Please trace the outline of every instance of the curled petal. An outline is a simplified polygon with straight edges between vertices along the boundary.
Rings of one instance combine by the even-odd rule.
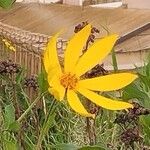
[[[60,84],[59,77],[60,76],[56,75],[51,78],[52,77],[48,75],[48,81],[50,87],[52,87],[48,89],[51,94],[58,100],[60,100],[60,101],[64,99],[65,94],[65,90],[67,90]]]
[[[68,90],[67,93],[67,99],[69,104],[73,110],[81,115],[86,117],[90,117],[95,118],[95,115],[87,112],[86,110],[80,101],[77,95],[74,91],[70,90]]]
[[[64,67],[65,72],[72,72],[70,71],[74,70],[74,68],[79,58],[79,56],[80,56],[84,46],[85,46],[87,40],[90,34],[91,30],[91,25],[88,25],[86,26],[80,31],[74,35],[70,41],[69,41],[65,52]]]
[[[79,76],[83,75],[85,73],[89,70],[91,69],[99,63],[109,54],[113,47],[118,37],[118,36],[114,34],[115,35],[111,35],[99,40],[92,45],[79,60],[76,66],[75,71],[76,75]]]
[[[55,99],[60,101],[64,99],[65,93],[65,89],[63,87],[59,86],[60,87],[50,88],[48,90],[52,96],[53,95],[55,98]]]
[[[137,77],[137,75],[129,73],[116,73],[118,74],[114,74],[102,76],[94,78],[82,80],[79,81],[79,86],[80,86],[87,89],[97,91],[111,91],[120,89],[126,86],[136,79]]]
[[[77,89],[79,93],[80,93],[87,98],[92,102],[99,106],[100,106],[107,109],[114,110],[120,110],[129,108],[133,108],[133,105],[129,103],[120,101],[113,100],[102,96],[95,93],[89,90],[81,88],[79,88]]]

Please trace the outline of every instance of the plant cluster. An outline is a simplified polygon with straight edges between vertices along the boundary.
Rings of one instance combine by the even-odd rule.
[[[88,45],[93,43],[95,38],[94,34],[100,33],[95,27],[91,27],[86,21],[75,27],[76,34],[68,44],[69,47],[65,56],[63,73],[61,70],[56,56],[56,43],[58,34],[51,38],[44,54],[44,67],[41,73],[34,76],[26,77],[26,71],[18,65],[9,60],[7,61],[0,61],[0,150],[57,150],[150,150],[150,120],[149,116],[150,112],[150,62],[142,68],[135,70],[137,75],[130,73],[118,73],[112,74],[104,69],[104,65],[96,65],[97,61],[89,56],[98,56],[93,54],[95,49]],[[101,38],[97,47],[102,44],[102,48],[106,47],[102,52],[96,51],[98,53],[103,53],[106,57],[105,50],[110,51],[114,44],[117,38],[115,34],[105,39]],[[83,44],[76,47],[83,48],[83,53],[80,58],[80,53],[73,52],[72,47],[78,43]],[[77,62],[72,62],[69,55],[73,53],[76,58]],[[128,100],[126,102],[113,100],[119,98],[125,100]],[[83,37],[84,41],[79,41],[79,37]],[[89,55],[87,51],[91,51],[93,55]],[[90,60],[80,60],[85,57]],[[81,77],[80,78],[76,78],[76,74]],[[119,97],[116,94],[116,89],[119,94]],[[77,66],[76,66],[80,61],[83,62]],[[109,109],[116,110],[120,111],[110,111]],[[78,67],[78,69],[74,70],[71,69]],[[72,70],[74,74],[70,74]],[[31,93],[33,97],[29,97]],[[123,81],[120,84],[119,80]],[[75,86],[80,83],[80,86]],[[78,90],[78,93],[73,92]],[[109,48],[106,46],[111,45]],[[84,65],[82,63],[86,61]],[[135,78],[136,80],[132,82]]]
[[[10,60],[6,61],[8,60],[4,61],[6,60],[2,61],[0,61],[0,74],[4,75],[7,74],[12,74],[19,73],[21,68],[20,67],[18,64],[14,63]]]
[[[37,90],[39,86],[38,84],[37,77],[33,75],[30,77],[26,77],[24,81],[24,86],[25,88],[29,87],[30,89],[30,87],[34,89],[35,90]]]

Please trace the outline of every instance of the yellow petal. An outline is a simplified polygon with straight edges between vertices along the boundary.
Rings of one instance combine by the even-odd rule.
[[[16,51],[15,47],[11,46],[8,48],[13,51]]]
[[[49,76],[49,73],[48,76],[48,82],[51,87],[55,86],[59,86],[60,84],[60,79],[59,81],[60,76],[58,74],[54,75],[52,76],[54,77]]]
[[[61,69],[58,58],[57,51],[56,42],[57,44],[57,38],[59,34],[54,35],[56,36],[51,37],[46,48],[44,52],[44,65],[46,72],[50,74],[50,72],[56,72],[61,73]]]
[[[80,31],[73,36],[73,37],[69,42],[66,49],[65,53],[64,68],[65,72],[72,72],[70,71],[74,70],[74,68],[78,60],[79,56],[80,56],[84,46],[86,45],[86,42],[90,34],[91,30],[91,25],[88,25],[86,26]]]
[[[79,60],[79,61],[76,66],[75,71],[75,73],[78,75],[76,76],[80,76],[87,72],[87,71],[91,69],[106,57],[112,49],[116,41],[118,36],[114,34],[115,35],[111,35],[99,40],[93,44]]]
[[[137,75],[129,73],[117,73],[119,74],[115,74],[107,75],[103,76],[89,79],[81,80],[80,80],[78,84],[82,87],[90,90],[99,91],[108,91],[117,90],[122,88],[126,86],[136,79],[137,77]]]
[[[49,86],[52,88],[49,88],[49,92],[53,95],[54,95],[54,96],[56,99],[61,101],[61,99],[62,101],[65,95],[65,88],[60,84],[60,80],[58,79],[60,79],[58,74],[54,75],[53,77],[49,76],[49,73],[48,76],[48,80]]]
[[[67,99],[69,104],[73,110],[81,115],[86,117],[90,117],[95,118],[95,115],[87,112],[86,110],[80,101],[77,95],[74,91],[70,90],[68,90],[67,93]]]
[[[107,109],[114,110],[120,110],[129,108],[133,108],[133,105],[129,103],[125,102],[118,101],[107,98],[97,94],[89,90],[83,88],[79,88],[77,89],[79,93],[80,93],[84,96],[86,97],[91,101],[97,105]]]
[[[49,88],[48,90],[52,96],[53,95],[55,98],[55,99],[60,101],[64,99],[65,93],[65,89],[61,86],[60,86],[53,88]]]
[[[6,42],[6,39],[2,39],[3,42]]]

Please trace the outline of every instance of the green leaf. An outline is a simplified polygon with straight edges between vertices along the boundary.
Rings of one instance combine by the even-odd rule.
[[[18,147],[16,139],[8,132],[4,134],[3,134],[2,138],[3,144],[4,148],[3,146],[4,150],[18,150],[18,148],[16,147]],[[0,148],[1,150],[1,146]]]
[[[112,54],[112,62],[114,70],[114,72],[117,72],[118,70],[117,60],[116,55],[114,48],[112,50],[111,56]]]
[[[51,111],[50,110],[52,109],[50,109],[48,113],[48,114],[47,118],[46,118],[42,128],[41,129],[41,130],[38,141],[37,146],[38,148],[40,144],[41,145],[42,142],[45,135],[46,136],[48,133],[49,129],[53,126],[56,113],[55,115],[55,113],[51,113]]]
[[[44,127],[44,134],[46,135],[47,134],[49,129],[53,126],[55,117],[57,115],[54,113],[50,115],[49,115],[48,119]]]
[[[29,150],[34,150],[35,149],[35,145],[34,145],[32,140],[30,139],[31,137],[26,134],[28,133],[24,133],[25,137],[24,136],[24,141],[26,145],[26,149]]]
[[[21,84],[21,80],[22,81],[24,77],[25,69],[21,69],[21,70],[16,76],[16,82],[17,84]]]
[[[20,126],[19,122],[15,121],[16,122],[11,123],[9,126],[8,130],[15,132],[19,131],[20,127]]]
[[[63,144],[59,144],[52,146],[49,147],[51,148],[55,148],[61,150],[78,150],[79,147],[73,144],[67,143],[68,144],[64,143],[61,143]]]
[[[146,73],[147,76],[150,77],[150,53],[148,57],[148,62],[145,69]]]
[[[142,128],[144,132],[145,138],[144,137],[145,140],[150,139],[150,117],[148,116],[141,116],[140,119],[140,123],[142,126]],[[145,142],[149,143],[147,144],[150,144],[150,141],[149,140]]]
[[[150,88],[150,80],[148,76],[140,74],[139,72],[138,74],[139,78],[143,83],[145,85],[147,89],[147,92]]]
[[[11,105],[7,105],[5,108],[4,119],[5,123],[5,127],[8,128],[10,125],[11,124],[14,122],[15,122],[15,109],[13,105],[14,104],[9,104]]]
[[[130,84],[130,85],[125,88],[124,87],[122,98],[126,100],[136,98],[141,101],[146,100],[144,99],[149,99],[148,95],[139,89],[138,88],[135,84]]]
[[[45,70],[42,70],[40,74],[38,76],[38,81],[40,92],[43,93],[48,90],[49,84],[48,86],[47,77]]]
[[[17,150],[17,144],[12,141],[5,141],[5,147],[6,149],[4,150]]]
[[[0,0],[0,7],[5,8],[10,8],[14,1],[15,0]]]
[[[80,150],[106,150],[106,148],[99,146],[84,146],[84,147],[77,149]]]

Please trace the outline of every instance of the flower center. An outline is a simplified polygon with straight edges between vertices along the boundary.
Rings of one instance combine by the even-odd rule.
[[[74,73],[73,75],[69,73],[64,73],[60,78],[60,82],[63,87],[67,89],[71,89],[69,90],[75,89],[76,85],[77,85],[78,79]]]

